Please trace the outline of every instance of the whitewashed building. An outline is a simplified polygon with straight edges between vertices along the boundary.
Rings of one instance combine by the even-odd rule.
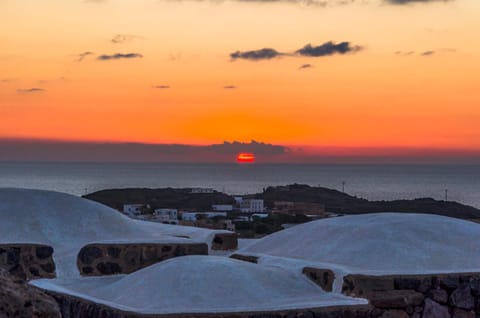
[[[241,212],[248,213],[261,213],[265,211],[264,205],[264,201],[261,199],[245,199],[240,203],[240,208]]]
[[[130,216],[136,216],[141,214],[144,206],[143,204],[124,204],[123,207],[123,213],[124,213]]]
[[[210,188],[192,188],[190,192],[190,193],[195,194],[200,194],[204,193],[202,194],[214,193],[214,189]]]
[[[160,208],[154,210],[154,215],[157,221],[158,221],[171,224],[178,224],[178,209]]]

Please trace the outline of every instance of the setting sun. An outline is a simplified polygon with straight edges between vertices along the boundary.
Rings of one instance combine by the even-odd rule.
[[[255,162],[255,157],[253,153],[239,153],[237,157],[237,162],[242,163],[251,163]]]

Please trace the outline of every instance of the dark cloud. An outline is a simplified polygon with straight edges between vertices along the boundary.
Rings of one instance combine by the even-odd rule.
[[[23,94],[35,93],[44,92],[45,90],[45,89],[34,87],[33,88],[21,89],[17,89],[17,92]]]
[[[153,86],[153,88],[160,89],[168,89],[171,87],[168,85],[155,85],[157,86]]]
[[[233,85],[227,85],[222,88],[226,89],[236,89],[237,87]]]
[[[322,44],[318,46],[313,46],[309,44],[298,50],[295,53],[302,56],[315,57],[319,57],[331,55],[336,54],[343,54],[356,52],[362,49],[360,46],[353,46],[348,42],[341,42],[337,44],[331,41]]]
[[[94,54],[93,52],[87,51],[76,55],[77,59],[75,60],[78,62],[82,62],[86,57]]]
[[[124,53],[126,54],[120,53],[115,53],[117,54],[109,55],[101,55],[97,57],[97,60],[103,60],[101,61],[109,60],[128,59],[141,58],[144,56],[138,53]]]
[[[139,36],[127,34],[118,34],[112,38],[111,41],[112,43],[116,44],[120,44],[128,42],[130,42],[136,39],[140,39],[141,37]]]
[[[247,51],[237,51],[233,53],[229,54],[232,60],[239,59],[243,59],[255,61],[272,59],[280,56],[284,54],[270,48],[263,48],[263,49]]]
[[[314,66],[311,64],[304,64],[300,66],[299,69],[306,69],[311,68]]]
[[[455,53],[456,51],[456,49],[448,48],[439,48],[441,49],[429,50],[421,52],[409,51],[397,51],[396,50],[395,55],[404,56],[409,56],[413,55],[426,56],[424,57],[430,56],[441,53]]]

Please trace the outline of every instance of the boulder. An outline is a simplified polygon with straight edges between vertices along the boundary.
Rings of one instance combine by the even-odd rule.
[[[423,313],[423,318],[451,318],[451,316],[448,310],[448,307],[439,304],[430,299],[427,298],[425,301],[425,305]]]

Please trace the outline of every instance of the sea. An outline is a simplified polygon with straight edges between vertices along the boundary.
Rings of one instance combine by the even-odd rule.
[[[234,164],[205,164],[95,163],[8,162],[0,162],[0,187],[14,187],[60,191],[79,196],[104,189],[138,187],[157,188],[169,187],[180,188],[199,187],[210,188],[230,194],[247,194],[260,192],[268,186],[283,185],[296,183],[330,188],[345,192],[351,195],[372,200],[388,200],[421,198],[428,197],[440,200],[454,201],[480,208],[480,165],[398,165],[384,164],[378,165],[356,164]]]

